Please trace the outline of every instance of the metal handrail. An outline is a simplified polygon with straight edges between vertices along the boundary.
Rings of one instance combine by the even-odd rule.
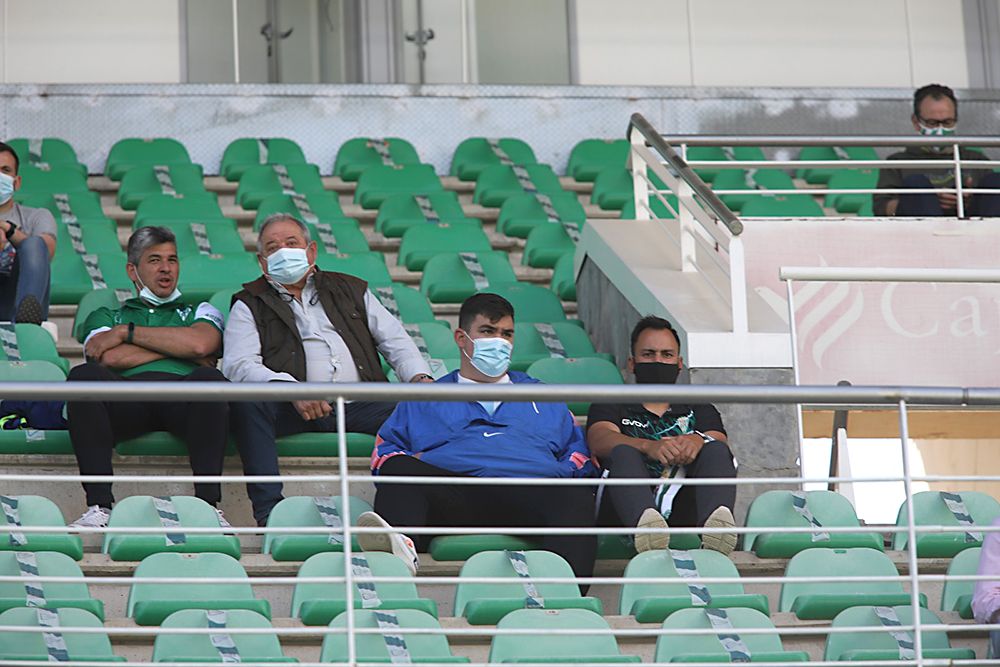
[[[733,236],[738,236],[743,231],[743,225],[738,218],[685,161],[680,155],[640,113],[632,113],[625,137],[630,138],[634,130],[638,132],[652,149],[688,184],[703,206],[711,211],[727,228]]]
[[[762,146],[775,147],[798,146],[831,146],[844,147],[867,146],[932,146],[951,145],[985,147],[1000,147],[1000,137],[992,136],[939,137],[878,135],[864,136],[752,135],[675,135],[663,135],[664,142],[694,146]]]

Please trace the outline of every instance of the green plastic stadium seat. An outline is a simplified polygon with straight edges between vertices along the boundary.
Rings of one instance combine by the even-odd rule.
[[[262,553],[270,554],[275,561],[303,561],[318,553],[343,550],[343,536],[332,528],[329,534],[307,534],[290,531],[286,534],[278,533],[269,533],[264,536]],[[267,528],[279,528],[322,527],[327,526],[319,507],[332,505],[336,510],[339,522],[343,521],[343,506],[341,497],[335,496],[320,499],[320,504],[314,496],[295,496],[283,498],[272,510],[267,523]],[[351,496],[349,500],[349,518],[351,525],[357,525],[357,518],[366,511],[372,511],[371,505],[362,499]],[[352,538],[352,550],[356,552],[361,551],[356,538]]]
[[[732,628],[723,630],[714,627],[707,611],[702,608],[681,609],[667,617],[661,627],[666,630],[680,631],[717,629],[718,634],[681,634],[661,635],[657,640],[654,662],[661,663],[675,662],[724,663],[747,661],[735,659],[730,653],[735,647],[722,641],[723,636],[731,637],[735,634],[743,643],[750,662],[783,662],[807,664],[810,656],[804,651],[785,651],[778,633],[769,617],[758,609],[735,607],[717,610],[724,614]],[[762,632],[739,634],[741,629],[766,630]]]
[[[550,285],[550,290],[557,295],[558,298],[567,301],[576,301],[577,297],[576,287],[574,257],[574,253],[570,252],[560,257],[556,262],[553,268],[553,273]]]
[[[22,180],[20,190],[22,196],[39,194],[72,193],[86,192],[88,188],[86,176],[77,169],[70,166],[54,166],[47,170],[43,170],[27,165],[21,165],[19,172]]]
[[[264,200],[274,195],[291,193],[284,190],[275,165],[261,165],[248,168],[241,177],[235,198],[236,203],[246,209],[257,209]],[[306,195],[324,190],[318,167],[311,164],[294,164],[285,167],[292,191]]]
[[[5,382],[60,382],[66,379],[66,375],[60,366],[48,361],[32,360],[30,361],[0,361],[0,381]]]
[[[437,378],[460,369],[462,359],[457,356],[450,356],[439,358],[430,358],[429,361],[432,376]],[[400,381],[394,370],[389,367],[387,363],[383,361],[383,369],[390,383],[398,383]],[[459,355],[458,350],[453,345],[451,355]],[[443,322],[436,322],[444,326],[448,326]]]
[[[562,225],[557,222],[538,226],[529,233],[524,249],[522,263],[528,266],[536,268],[554,268],[558,260],[568,254],[572,255],[575,250],[576,245]],[[573,224],[579,234],[579,226]]]
[[[270,605],[268,601],[255,598],[247,574],[237,560],[225,554],[215,553],[155,553],[143,559],[135,569],[128,599],[126,614],[139,625],[158,625],[171,614],[181,609],[249,609],[270,618]],[[143,582],[145,578],[176,578],[224,578],[232,580],[226,583],[206,583],[202,585]]]
[[[943,588],[941,602],[941,611],[957,611],[962,619],[973,619],[971,604],[974,590],[975,582],[970,580],[952,580],[952,576],[977,575],[981,551],[981,547],[973,547],[961,551],[954,557],[949,565]]]
[[[80,566],[70,556],[63,553],[44,551],[35,553],[26,552],[0,551],[0,575],[7,577],[19,577],[23,574],[17,558],[23,559],[25,569],[30,571],[36,568],[39,576],[72,578],[71,582],[46,582],[41,586],[43,593],[44,603],[29,603],[25,583],[21,581],[0,582],[0,611],[18,607],[39,606],[47,609],[68,608],[75,608],[87,610],[102,620],[104,616],[103,604],[100,600],[91,598]]]
[[[441,629],[440,624],[435,617],[423,611],[412,609],[400,609],[389,612],[378,612],[371,610],[360,610],[354,613],[354,627],[361,629],[381,629],[377,613],[384,620],[389,613],[400,629],[391,631],[392,635],[401,637],[405,643],[410,662],[415,664],[430,663],[468,663],[469,658],[452,655],[446,634],[416,634],[407,632],[408,629]],[[387,637],[377,633],[356,634],[355,643],[356,658],[359,663],[394,663],[399,659],[391,656]],[[319,661],[342,663],[347,662],[348,653],[346,632],[325,634]],[[346,629],[347,617],[346,612],[339,614],[330,624],[330,628]]]
[[[919,557],[926,558],[930,557],[943,558],[951,557],[965,549],[982,545],[982,534],[975,534],[975,529],[970,527],[970,533],[958,532],[937,533],[929,532],[917,533],[917,553]],[[934,491],[926,491],[913,494],[915,521],[916,526],[958,526],[962,525],[946,504],[940,492]],[[970,515],[973,524],[988,526],[1000,515],[1000,503],[987,493],[971,491],[956,492]],[[893,550],[906,550],[908,543],[908,535],[906,531],[894,533],[892,544]],[[908,513],[905,501],[898,510],[896,525],[901,527],[907,525]]]
[[[519,550],[523,551],[538,548],[538,543],[528,538],[503,535],[453,535],[436,537],[431,540],[428,551],[435,561],[466,561],[474,555],[481,552],[511,550]]]
[[[463,616],[472,625],[494,625],[509,612],[531,606],[525,587],[526,580],[518,575],[506,551],[485,551],[471,556],[462,567],[456,587],[454,601],[454,614]],[[600,599],[581,596],[579,586],[571,581],[563,583],[535,583],[534,586],[546,609],[588,609],[600,615],[603,611]],[[562,557],[549,551],[531,550],[516,553],[523,555],[530,576],[540,578],[573,578],[573,570]],[[470,583],[462,579],[477,577],[502,578],[509,579],[511,583],[501,584]]]
[[[691,562],[701,577],[740,577],[737,569],[729,558],[716,551],[699,549],[690,551],[660,550],[644,552],[631,559],[624,573],[624,578],[660,579],[663,583],[625,583],[622,588],[619,609],[621,615],[632,615],[639,623],[660,622],[677,610],[700,606],[715,608],[744,607],[758,610],[766,615],[770,613],[767,596],[762,594],[746,594],[741,582],[703,584],[693,583],[696,587],[703,588],[708,594],[707,604],[701,605],[694,603],[695,593],[684,578],[680,575],[674,561],[674,555],[684,563]]]
[[[802,148],[797,156],[797,160],[808,161],[855,160],[879,160],[877,153],[872,147],[852,147],[808,146]],[[796,177],[802,179],[811,184],[827,184],[836,172],[841,171],[836,167],[821,167],[817,168],[804,168],[796,171]]]
[[[122,456],[188,456],[188,448],[182,439],[165,431],[154,431],[138,437],[118,442],[115,447],[118,454]],[[226,454],[231,455],[236,453],[235,445],[231,440],[227,445]]]
[[[69,371],[69,361],[59,356],[54,340],[51,334],[39,325],[24,323],[0,323],[0,328],[14,333],[13,339],[4,342],[0,347],[0,359],[8,361],[47,361],[59,367],[67,375]]]
[[[121,181],[126,172],[136,166],[190,164],[191,160],[186,148],[177,140],[169,138],[128,138],[117,141],[111,148],[107,160],[104,173],[110,179],[114,181]]]
[[[600,614],[586,609],[519,609],[509,613],[497,624],[497,628],[507,631],[514,630],[576,630],[580,633],[547,635],[539,634],[510,634],[496,635],[490,646],[489,663],[606,663],[613,664],[642,662],[638,656],[622,655],[608,623]]]
[[[134,211],[145,198],[153,195],[172,194],[169,188],[182,195],[200,195],[207,192],[204,187],[202,168],[194,164],[165,165],[165,173],[170,181],[169,185],[162,183],[157,176],[158,167],[150,166],[138,166],[132,169],[122,178],[117,198],[121,208]]]
[[[679,205],[677,197],[673,194],[669,194],[664,196],[665,201],[669,204],[670,208],[667,207],[662,200],[655,196],[650,196],[647,206],[651,209],[653,217],[661,219],[670,219],[674,218],[674,211],[677,211]],[[630,198],[624,205],[621,211],[621,219],[635,219],[635,204]]]
[[[465,256],[473,258],[481,268],[483,275],[482,282],[486,284],[478,285],[463,260],[459,253],[444,253],[433,256],[424,266],[420,289],[432,303],[459,303],[478,291],[494,291],[500,285],[517,282],[517,277],[505,251],[490,251],[486,252],[470,253]]]
[[[489,139],[481,137],[473,137],[463,141],[457,146],[452,158],[449,174],[455,176],[464,181],[476,181],[485,169],[503,163],[500,157],[491,146]],[[498,147],[512,163],[520,165],[532,165],[537,164],[535,154],[529,145],[522,140],[514,138],[500,138],[495,140]]]
[[[715,146],[688,146],[685,157],[686,162],[711,161],[726,161],[730,159],[723,147]],[[706,183],[712,183],[717,176],[726,169],[717,169],[701,167],[694,170]],[[680,154],[680,146],[675,147]]]
[[[586,358],[549,358],[541,359],[531,364],[526,371],[529,375],[547,384],[624,384],[621,372],[613,362],[596,357]],[[574,415],[586,415],[590,403],[573,402],[568,404]]]
[[[901,583],[897,581],[850,582],[849,587],[836,583],[837,577],[895,577],[899,575],[891,559],[881,551],[868,548],[834,549],[822,548],[812,548],[800,552],[790,559],[786,568],[785,577],[789,579],[783,583],[780,594],[779,611],[795,613],[798,618],[803,620],[830,619],[844,609],[860,605],[875,605],[888,606],[908,603],[911,595],[905,592]],[[798,577],[819,577],[828,577],[829,581],[807,583],[793,581]],[[926,606],[926,595],[921,593],[921,606]]]
[[[69,207],[71,214],[81,221],[82,225],[89,221],[101,219],[108,219],[104,211],[98,193],[89,191],[77,191],[69,193],[60,193],[66,197],[66,203]],[[55,193],[39,192],[34,193],[26,192],[22,190],[15,191],[14,200],[25,206],[48,209],[53,215],[57,222],[64,222],[64,217],[57,204]]]
[[[189,634],[157,634],[153,647],[152,662],[205,662],[298,663],[297,659],[284,656],[276,633],[258,633],[252,634],[226,633],[225,628],[241,629],[245,628],[268,629],[272,627],[268,619],[253,611],[242,609],[218,611],[209,619],[210,611],[199,609],[185,609],[173,613],[162,622],[161,628],[216,628],[216,634],[195,633]],[[225,648],[214,645],[212,640],[220,635],[229,639],[225,644]]]
[[[791,177],[783,171],[775,169],[761,169],[750,172],[739,169],[721,170],[711,185],[714,190],[745,190],[748,194],[739,194],[719,195],[723,202],[734,211],[739,212],[747,202],[761,195],[751,193],[755,191],[776,190],[795,190],[795,184]]]
[[[363,254],[371,252],[366,236],[361,230],[358,222],[351,218],[343,218],[338,220],[332,220],[315,223],[306,223],[310,231],[310,239],[315,241],[319,252],[325,254]]]
[[[751,199],[742,207],[741,216],[746,217],[823,217],[825,214],[822,208],[810,195],[804,194],[800,195],[759,195]]]
[[[353,201],[366,209],[377,209],[389,197],[400,194],[417,195],[426,195],[443,191],[443,187],[432,166],[424,164],[410,164],[406,165],[374,165],[366,169],[358,179]]]
[[[284,457],[316,457],[325,456],[334,457],[339,455],[339,446],[337,433],[318,433],[304,433],[280,437],[277,441],[278,455]],[[374,435],[347,432],[346,436],[348,457],[355,457],[369,458],[374,448]]]
[[[290,165],[307,163],[304,154],[300,146],[294,141],[284,138],[241,138],[233,141],[226,147],[222,157],[219,169],[219,175],[223,176],[227,181],[238,182],[247,169],[254,166],[276,164]]]
[[[22,495],[20,496],[0,496],[0,502],[5,518],[1,525],[18,525],[30,527],[49,526],[66,527],[65,519],[56,504],[46,497],[34,495]],[[0,537],[0,551],[29,551],[36,552],[45,551],[62,553],[76,560],[81,560],[83,555],[82,542],[80,536],[63,533],[45,534],[41,533],[6,533]]]
[[[214,552],[227,554],[238,559],[240,555],[239,539],[233,535],[223,535],[216,510],[203,500],[192,496],[171,496],[167,499],[172,503],[179,527],[169,534],[105,534],[102,551],[115,561],[138,561],[152,554],[161,552],[184,553]],[[136,495],[118,501],[111,512],[109,527],[120,528],[157,528],[165,525],[152,496]],[[220,528],[219,534],[201,533],[185,533],[184,528]]]
[[[826,186],[831,189],[873,189],[877,187],[879,173],[878,169],[848,169],[835,172]],[[872,201],[871,193],[845,194],[826,194],[824,204],[825,206],[835,208],[838,212],[847,213],[858,213],[864,206]]]
[[[624,139],[586,139],[576,144],[571,151],[568,162],[566,174],[575,180],[581,182],[593,182],[601,171],[608,168],[622,168],[626,165],[630,148],[629,142]]]
[[[736,146],[732,147],[723,147],[722,150],[726,153],[728,158],[734,161],[765,161],[766,157],[762,148],[758,146]]]
[[[5,628],[0,634],[0,661],[27,661],[50,662],[56,661],[50,654],[46,644],[46,635],[40,632],[20,632],[10,629],[16,627],[38,627],[44,624],[39,619],[38,609],[24,607],[9,609],[0,615],[0,627]],[[124,658],[114,655],[109,637],[106,633],[96,632],[81,633],[63,629],[58,632],[65,644],[66,653],[62,661],[99,662],[125,662]],[[94,629],[103,627],[102,620],[87,610],[69,607],[65,607],[55,611],[59,626],[63,628],[85,628]],[[45,626],[55,625],[46,620]]]
[[[178,256],[182,259],[181,268],[183,273],[186,259],[192,255],[205,254],[220,255],[247,254],[235,220],[222,217],[212,219],[203,219],[146,221],[132,228],[137,229],[141,226],[160,226],[168,229],[175,234]],[[203,253],[197,237],[204,234],[207,253]]]
[[[550,323],[565,321],[566,316],[559,298],[550,290],[542,286],[526,283],[507,282],[491,286],[481,291],[495,293],[505,298],[514,308],[517,322],[526,323],[533,323],[537,322]]]
[[[411,287],[397,283],[387,286],[371,286],[370,290],[394,317],[407,324],[435,321],[434,314],[430,303],[425,295],[419,291]]]
[[[74,318],[72,333],[73,338],[81,343],[89,332],[82,329],[90,313],[100,308],[105,307],[112,309],[118,309],[124,299],[120,300],[118,295],[111,289],[101,289],[88,291],[79,300],[78,308]],[[135,296],[134,288],[128,290],[129,294],[121,293],[120,297],[129,298]]]
[[[499,232],[517,238],[527,238],[532,230],[552,224],[548,217],[542,204],[534,195],[526,193],[507,198],[500,209],[496,225]],[[581,229],[586,218],[586,213],[575,193],[567,192],[551,195],[552,205],[562,221],[575,222]]]
[[[133,225],[134,229],[143,226],[158,224],[157,220],[218,219],[223,217],[216,193],[201,191],[196,191],[173,196],[160,193],[150,195],[144,198],[137,207]]]
[[[233,296],[242,289],[242,286],[237,286],[220,290],[214,294],[209,298],[208,302],[222,313],[224,319],[227,323],[229,315]]]
[[[392,285],[392,280],[383,255],[377,252],[361,252],[357,253],[336,255],[327,253],[318,253],[316,264],[321,270],[330,271],[335,271],[358,277],[368,282],[370,288]]]
[[[307,625],[326,625],[346,608],[346,586],[342,583],[300,583],[295,586],[291,606],[291,615]],[[419,609],[437,617],[437,606],[433,600],[418,597],[415,580],[402,583],[372,582],[360,584],[368,590],[373,586],[378,605],[371,604],[376,601],[366,592],[369,602],[363,605],[360,585],[354,584],[353,599],[355,608],[400,609]],[[401,560],[392,554],[380,552],[365,552],[352,555],[352,566],[356,568],[362,561],[371,570],[371,576],[388,577],[409,577],[409,571]],[[303,563],[296,575],[301,578],[345,576],[345,562],[343,553],[324,552],[313,555]]]
[[[841,548],[862,547],[883,550],[882,536],[876,532],[838,533],[824,533],[822,528],[817,528],[815,533],[793,533],[773,532],[764,534],[748,533],[744,535],[744,550],[752,551],[760,558],[788,558],[805,549],[817,547]],[[806,528],[813,525],[796,509],[791,491],[773,490],[762,493],[754,499],[748,511],[746,522],[746,528]],[[825,490],[805,491],[806,510],[825,528],[860,527],[860,522],[849,500],[838,493]]]
[[[225,255],[211,255],[193,254],[184,258],[181,267],[178,287],[188,300],[192,302],[206,301],[219,290],[234,287],[252,281],[261,275],[261,269],[255,254],[244,252]]]
[[[517,179],[513,167],[502,165],[496,165],[487,168],[482,172],[476,182],[473,201],[486,207],[501,207],[507,198],[523,194],[525,190]],[[543,164],[532,164],[523,167],[532,183],[534,189],[543,194],[551,196],[565,192],[562,188],[557,176],[550,166]]]
[[[467,218],[456,193],[452,191],[444,191],[422,195],[402,194],[392,195],[385,199],[379,208],[374,227],[376,232],[390,238],[401,237],[411,226],[419,226],[435,221],[429,220],[428,215],[440,222],[459,222],[473,219]],[[418,196],[425,197],[430,210],[427,214],[421,207]]]
[[[0,431],[0,454],[15,455],[73,455],[73,450],[68,431],[64,430],[42,430],[25,429],[21,430],[6,430]],[[43,363],[54,381],[58,381],[62,374],[60,369],[47,362],[26,362],[30,364]]]
[[[589,337],[583,329],[575,324],[567,321],[547,323],[530,323],[517,320],[515,324],[515,343],[510,367],[516,370],[525,370],[533,362],[553,356],[560,346],[562,355],[575,358],[590,357],[601,357],[611,360],[613,356],[597,354]],[[548,336],[547,328],[551,326],[551,334],[559,341],[554,352],[546,346],[543,332]]]
[[[344,143],[338,151],[333,169],[333,175],[338,176],[346,181],[357,181],[363,172],[371,166],[387,164],[377,149],[376,143],[370,138],[363,137],[352,139]],[[397,165],[414,165],[420,163],[419,156],[411,143],[404,139],[393,137],[387,137],[382,139],[388,152],[389,163]]]
[[[81,234],[81,241],[86,252],[97,254],[122,252],[122,246],[118,236],[116,222],[106,218],[98,218],[87,220],[78,220]],[[65,225],[58,222],[56,250],[56,257],[77,254],[69,231]]]
[[[447,324],[436,322],[421,322],[423,323],[406,325],[408,332],[412,330],[417,332],[422,338],[431,359],[445,359],[455,357],[459,354],[455,345],[453,333]]]
[[[634,207],[630,208],[633,212],[627,215],[625,213],[634,197],[632,176],[629,170],[617,168],[603,170],[595,179],[591,195],[591,202],[598,205],[602,210],[622,210],[622,218],[628,219],[634,217]],[[660,178],[651,171],[647,171],[647,175],[657,190],[664,191],[668,188]],[[673,196],[669,194],[662,195],[675,206]],[[658,217],[674,217],[667,213],[657,213]],[[650,201],[654,202],[656,198],[650,195]]]
[[[80,164],[77,154],[71,145],[63,139],[48,137],[37,139],[19,138],[11,139],[6,142],[16,152],[20,165],[30,165],[36,168],[44,169],[56,166],[68,166],[81,170],[83,175],[87,174],[85,165]]]
[[[913,659],[913,632],[886,627],[884,632],[867,632],[863,631],[830,633],[827,638],[823,661],[894,661],[906,659],[897,638],[890,633],[902,633],[908,641],[908,655]],[[937,630],[921,630],[923,659],[968,660],[975,659],[975,653],[972,649],[951,648],[946,631]],[[876,628],[885,626],[873,606],[859,606],[842,611],[833,620],[830,628]],[[913,607],[908,605],[892,606],[892,612],[902,625],[912,625],[914,621]],[[942,622],[933,611],[920,607],[920,623],[927,625],[938,625]]]
[[[476,253],[490,252],[492,248],[490,240],[483,230],[481,222],[476,220],[467,222],[426,224],[409,228],[403,235],[398,254],[398,263],[413,271],[422,271],[428,261],[437,254],[469,252]]]
[[[258,208],[254,223],[254,231],[258,232],[265,218],[276,213],[284,213],[289,214],[305,222],[341,222],[346,218],[336,193],[324,190],[305,193],[303,196],[309,216],[297,207],[294,199],[291,195],[278,193],[269,196],[261,202]],[[305,219],[311,216],[316,219]]]

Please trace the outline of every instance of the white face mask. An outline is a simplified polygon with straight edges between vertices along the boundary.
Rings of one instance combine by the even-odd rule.
[[[0,205],[5,204],[10,201],[14,193],[14,178],[7,174],[0,172]]]
[[[267,257],[267,273],[275,281],[283,285],[291,285],[297,283],[310,269],[312,265],[308,261],[306,250],[302,248],[291,248],[285,247],[277,250]]]
[[[166,297],[161,297],[152,292],[148,287],[144,285],[136,272],[136,279],[141,288],[139,292],[139,298],[144,301],[154,306],[160,306],[175,301],[180,298],[181,292],[175,287],[171,294]]]

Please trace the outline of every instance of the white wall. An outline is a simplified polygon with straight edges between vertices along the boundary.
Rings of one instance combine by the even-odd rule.
[[[935,80],[956,87],[968,87],[968,72],[961,0],[839,0],[832,2],[789,0],[616,0],[576,0],[580,84],[646,84],[696,86],[911,87]]]
[[[0,8],[5,9],[6,21],[2,31],[7,38],[2,50],[2,79],[9,83],[83,83],[106,82],[127,83],[142,82],[165,83],[180,82],[180,20],[177,0],[0,0]]]

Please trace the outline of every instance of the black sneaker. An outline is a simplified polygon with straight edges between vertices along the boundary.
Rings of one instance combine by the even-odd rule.
[[[39,325],[43,322],[43,315],[42,306],[34,296],[31,295],[24,297],[18,306],[15,317],[16,323],[27,323]]]

